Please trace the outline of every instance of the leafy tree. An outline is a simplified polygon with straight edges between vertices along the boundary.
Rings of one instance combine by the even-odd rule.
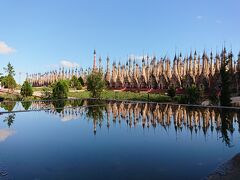
[[[209,99],[212,105],[218,105],[219,101],[218,94],[217,96],[218,92],[216,88],[217,87],[212,87],[211,89],[210,87],[209,98]]]
[[[80,76],[78,79],[78,81],[82,84],[80,85],[85,86],[84,82],[82,77]]]
[[[195,86],[194,85],[186,89],[186,97],[188,104],[195,104],[199,103],[200,99],[200,93],[199,89]]]
[[[69,88],[67,82],[63,80],[61,80],[57,82],[53,85],[52,93],[53,91],[53,98],[56,99],[64,99],[68,97]]]
[[[3,68],[4,70],[7,74],[7,75],[14,76],[15,76],[15,72],[14,68],[11,64],[10,62],[6,65],[8,66]]]
[[[15,80],[12,75],[8,75],[4,77],[2,81],[3,84],[5,88],[13,89],[16,88],[17,84]]]
[[[24,82],[21,88],[20,94],[25,97],[30,96],[32,96],[33,92],[33,90],[31,85],[28,81],[24,81]]]
[[[96,98],[100,98],[101,96],[101,94],[105,86],[105,81],[104,83],[103,77],[101,72],[92,72],[92,73],[88,75],[87,80],[87,90],[90,91],[91,95],[91,97]]]
[[[168,96],[169,96],[173,99],[175,97],[176,93],[176,91],[174,87],[172,85],[168,90],[167,92]]]
[[[70,86],[73,88],[75,88],[79,90],[83,87],[82,86],[80,82],[76,76],[72,76],[71,80],[70,81]]]
[[[229,79],[230,75],[229,70],[227,70],[228,59],[223,59],[220,70],[221,82],[221,89],[220,102],[221,106],[231,106],[230,91],[230,77]]]

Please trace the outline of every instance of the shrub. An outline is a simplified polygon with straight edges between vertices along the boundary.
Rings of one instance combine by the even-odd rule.
[[[212,105],[218,105],[219,103],[219,99],[217,94],[219,93],[217,92],[216,88],[211,88],[209,94],[209,99]]]
[[[175,97],[176,93],[176,91],[174,87],[172,85],[168,90],[167,92],[168,96],[172,98],[173,99]]]
[[[72,88],[76,88],[78,90],[82,89],[82,86],[80,82],[76,76],[73,76],[70,81],[70,85]]]
[[[175,96],[174,99],[176,101],[180,104],[187,104],[188,102],[187,97],[185,95],[181,95],[179,96]]]
[[[69,88],[67,82],[63,80],[61,80],[57,82],[53,85],[52,94],[52,95],[54,99],[64,99],[68,97]]]
[[[186,89],[186,97],[188,104],[198,104],[200,100],[200,93],[199,89],[195,86],[192,86]]]
[[[91,95],[91,97],[95,98],[99,98],[101,97],[101,93],[102,93],[105,86],[105,83],[103,79],[102,73],[98,72],[92,72],[89,76],[88,74],[87,81],[87,90],[90,91]]]
[[[81,78],[81,75],[78,79],[78,80],[81,84],[81,86],[85,86],[82,76]]]
[[[20,94],[25,97],[30,96],[32,96],[33,92],[33,90],[31,85],[28,81],[24,81],[24,82],[21,88]]]

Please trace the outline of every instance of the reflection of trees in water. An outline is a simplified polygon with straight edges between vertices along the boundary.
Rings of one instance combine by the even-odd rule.
[[[23,107],[26,111],[30,108],[30,107],[32,103],[31,101],[23,101],[21,102]]]
[[[1,108],[3,108],[9,112],[11,112],[14,108],[16,104],[16,101],[10,101],[6,102],[1,102],[0,104]]]
[[[15,115],[16,117],[15,113],[10,113],[12,114],[8,114],[4,119],[3,122],[6,122],[8,126],[8,127],[12,127],[11,126],[13,123],[15,119]]]
[[[229,137],[229,132],[231,136],[232,135],[234,131],[233,123],[232,112],[230,109],[221,109],[220,113],[221,117],[221,124],[222,122],[221,128],[222,140],[226,145],[230,147],[231,145],[231,141]]]
[[[62,112],[66,104],[66,101],[64,100],[56,100],[58,101],[53,101],[52,103],[55,109],[58,113]]]
[[[105,104],[100,101],[88,101],[88,107],[86,109],[86,117],[93,120],[94,130],[94,134],[96,134],[96,128],[98,127],[96,127],[99,122],[99,125],[101,128],[104,114]]]

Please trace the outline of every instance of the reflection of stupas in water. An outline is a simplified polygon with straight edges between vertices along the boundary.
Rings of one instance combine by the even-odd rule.
[[[114,102],[109,102],[100,109],[95,109],[99,106],[91,107],[92,112],[92,116],[88,116],[93,120],[93,129],[96,133],[98,125],[101,127],[105,125],[108,128],[110,128],[111,124],[117,122],[122,123],[126,123],[130,128],[135,127],[140,125],[144,128],[155,128],[158,126],[164,127],[166,129],[170,128],[170,126],[174,126],[176,131],[181,131],[183,127],[189,130],[196,133],[202,131],[205,135],[209,129],[213,132],[215,130],[218,132],[224,128],[232,132],[234,131],[233,124],[235,123],[239,123],[240,117],[239,110],[227,110],[227,120],[222,122],[222,118],[226,118],[225,117],[223,112],[226,110],[215,108],[204,108],[198,107],[196,108],[187,106],[177,105],[164,104],[148,103],[136,103]],[[84,107],[75,107],[73,108],[69,106],[65,107],[59,114],[56,110],[52,109],[48,111],[51,114],[59,115],[62,121],[67,121],[81,118],[89,115],[90,108],[85,107],[89,105],[87,101],[84,101],[83,105]],[[93,115],[97,112],[97,116]],[[107,117],[105,121],[103,117]]]

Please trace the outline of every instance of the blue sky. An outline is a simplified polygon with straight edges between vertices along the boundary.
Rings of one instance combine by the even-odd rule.
[[[158,57],[167,55],[172,57],[176,51],[177,53],[181,51],[184,55],[195,49],[199,52],[202,52],[204,48],[209,52],[212,48],[215,52],[217,48],[220,51],[224,42],[228,48],[232,47],[235,57],[240,49],[240,12],[239,10],[240,4],[239,0],[146,0],[55,0],[43,0],[39,1],[27,0],[0,0],[0,58],[1,64],[0,69],[10,61],[14,66],[17,73],[16,77],[19,82],[19,73],[44,72],[59,66],[61,62],[70,65],[76,63],[85,68],[92,66],[93,52],[95,47],[97,55],[101,55],[105,64],[106,55],[109,55],[111,61],[125,61],[128,55],[140,56],[144,53],[154,54]],[[20,77],[23,81],[24,76]]]

